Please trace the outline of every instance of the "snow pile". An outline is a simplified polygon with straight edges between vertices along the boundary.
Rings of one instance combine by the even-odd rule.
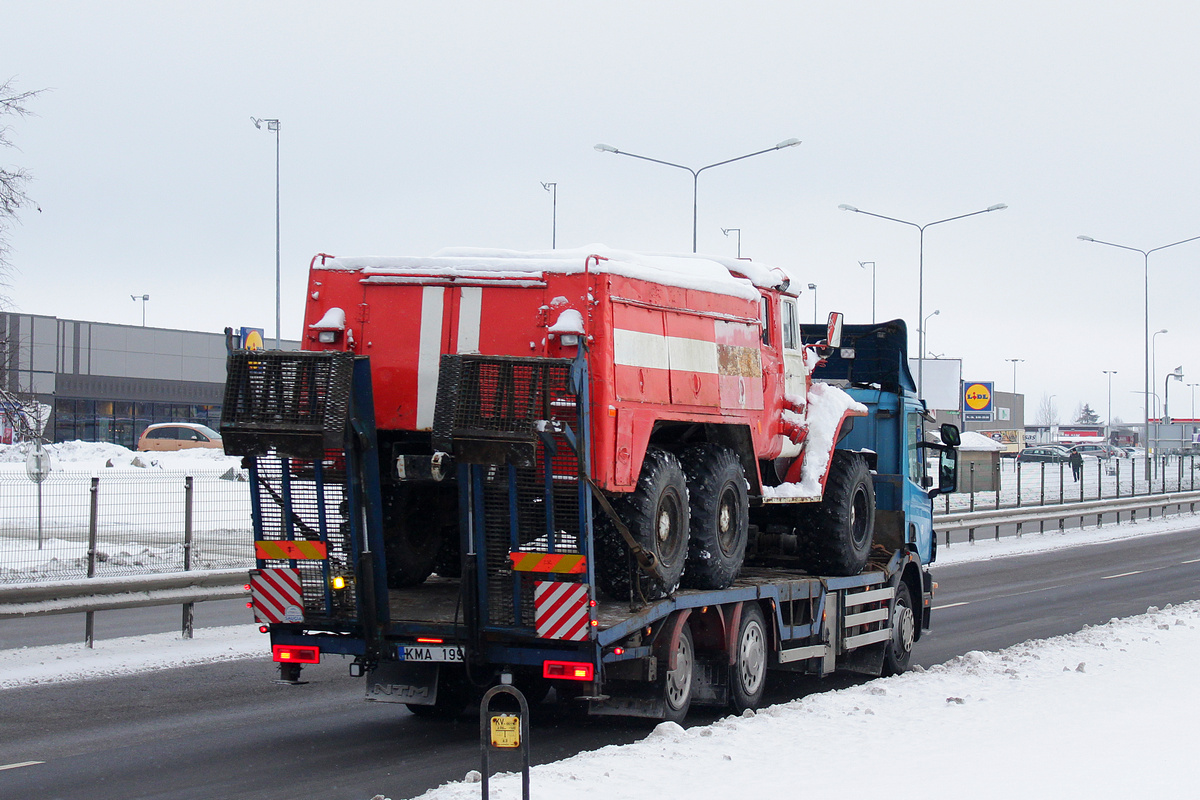
[[[212,468],[240,464],[240,457],[226,456],[221,448],[190,448],[167,452],[138,452],[116,444],[100,442],[87,442],[77,440],[47,445],[45,449],[50,453],[52,471],[64,470],[81,471],[130,467],[136,468],[155,467],[167,469],[185,469],[191,466],[206,466]],[[0,445],[0,469],[12,469],[6,465],[18,465],[23,470],[28,453],[28,444]]]
[[[853,400],[847,393],[836,387],[828,384],[814,383],[809,390],[807,414],[808,435],[805,441],[804,461],[801,470],[801,481],[797,483],[785,483],[775,487],[763,487],[763,497],[817,497],[821,495],[822,482],[828,466],[833,440],[843,416],[849,411],[864,413],[868,410],[864,405]]]
[[[0,537],[0,583],[15,582],[34,582],[86,573],[88,561],[88,541],[69,541],[53,537],[47,538],[40,549],[36,540]],[[160,546],[154,546],[132,542],[123,544],[98,540],[96,555],[96,575],[100,577],[138,573],[164,573],[182,570],[184,550],[182,542]],[[198,567],[207,568],[210,562],[207,554],[193,553],[193,560]]]
[[[585,753],[531,770],[532,798],[769,797],[802,789],[806,796],[843,796],[851,784],[855,797],[895,796],[903,763],[925,760],[926,768],[913,772],[909,783],[923,797],[1168,797],[1193,781],[1192,705],[1180,701],[1193,681],[1194,664],[1200,656],[1200,602],[1193,602],[1051,639],[1027,642],[996,653],[972,652],[934,668],[816,695],[687,730],[673,723],[661,723],[644,741]],[[473,800],[480,795],[477,783],[447,784],[420,796],[426,800]],[[504,774],[490,781],[492,798],[520,798],[520,775]]]

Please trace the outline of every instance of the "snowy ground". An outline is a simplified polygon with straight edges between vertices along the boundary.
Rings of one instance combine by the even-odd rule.
[[[1088,628],[1072,635],[1024,643],[996,653],[972,652],[930,669],[819,694],[690,729],[663,722],[641,742],[589,752],[532,770],[532,797],[725,798],[741,793],[767,796],[802,783],[807,794],[891,795],[900,772],[909,774],[922,795],[933,798],[1050,797],[1156,797],[1176,793],[1191,780],[1192,708],[1186,701],[1200,654],[1200,601]],[[197,630],[194,641],[167,634],[97,641],[95,650],[69,645],[0,651],[0,690],[225,660],[253,658],[268,662],[265,638],[251,625]],[[1094,546],[1117,539],[1157,534],[1195,526],[1195,517],[1185,517],[1013,538],[942,550],[939,563],[1006,557],[1061,547]],[[897,747],[912,741],[913,751],[893,769],[867,768],[867,747]],[[422,796],[431,800],[477,799],[480,789],[465,765],[463,782],[445,785]],[[493,798],[520,797],[520,777],[502,774],[491,781]],[[366,799],[388,787],[363,787]]]
[[[163,453],[136,453],[118,445],[75,441],[48,446],[53,469],[39,488],[25,473],[25,446],[0,446],[0,582],[18,582],[79,577],[86,574],[92,477],[98,477],[97,575],[177,571],[182,568],[186,476],[193,478],[192,563],[195,568],[217,568],[249,565],[252,559],[249,492],[237,457],[226,457],[221,450],[199,448]]]

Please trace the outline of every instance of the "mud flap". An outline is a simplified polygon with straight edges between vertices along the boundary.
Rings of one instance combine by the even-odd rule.
[[[368,673],[365,700],[378,702],[401,703],[415,705],[434,705],[437,700],[438,678],[439,670],[437,664],[428,663],[385,661]]]
[[[885,652],[888,642],[880,643],[859,648],[845,655],[838,663],[838,668],[843,671],[878,677],[882,674]]]

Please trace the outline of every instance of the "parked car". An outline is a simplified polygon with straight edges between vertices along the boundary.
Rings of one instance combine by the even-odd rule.
[[[1054,463],[1067,462],[1069,458],[1069,450],[1061,445],[1037,445],[1025,447],[1018,456],[1018,463],[1033,462]]]
[[[1070,448],[1070,451],[1077,452],[1082,456],[1086,458],[1095,458],[1104,459],[1125,457],[1125,452],[1112,445],[1105,443],[1082,443]]]
[[[148,426],[140,437],[137,448],[140,451],[173,451],[188,448],[223,448],[223,443],[219,433],[204,425],[189,423],[159,423]]]

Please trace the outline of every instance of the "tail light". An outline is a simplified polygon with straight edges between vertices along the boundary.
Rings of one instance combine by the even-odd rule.
[[[318,646],[300,646],[272,645],[273,661],[283,663],[316,664],[320,662],[320,652]]]
[[[551,661],[544,661],[543,676],[549,679],[563,679],[583,681],[592,681],[594,677],[594,664],[584,662]]]

